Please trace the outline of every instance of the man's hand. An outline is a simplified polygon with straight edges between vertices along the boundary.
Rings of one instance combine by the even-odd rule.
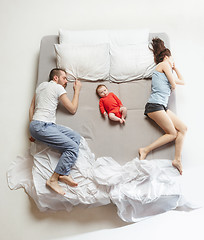
[[[35,142],[35,140],[32,136],[29,138],[30,142]]]
[[[81,82],[80,81],[76,79],[73,86],[74,90],[74,91],[78,91],[79,92],[81,88]]]
[[[62,103],[65,108],[72,114],[75,114],[77,110],[78,106],[79,96],[81,87],[81,83],[80,81],[76,79],[73,86],[74,91],[74,95],[72,101],[70,101],[70,100],[67,96],[67,94],[62,94],[59,99]]]

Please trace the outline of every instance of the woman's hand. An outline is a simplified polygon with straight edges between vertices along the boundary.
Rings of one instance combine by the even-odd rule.
[[[175,65],[175,63],[174,61],[172,68],[175,72],[177,76],[176,80],[175,78],[175,83],[180,85],[184,85],[184,81],[182,76],[178,70]]]
[[[176,68],[175,66],[175,62],[173,62],[172,70],[173,68],[174,72]]]

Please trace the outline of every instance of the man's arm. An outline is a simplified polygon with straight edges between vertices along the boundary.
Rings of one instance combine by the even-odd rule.
[[[29,121],[31,122],[33,117],[35,106],[35,94],[31,102],[31,104],[29,110]]]
[[[60,101],[63,105],[71,114],[75,114],[77,110],[78,107],[79,95],[81,87],[81,82],[78,80],[77,79],[74,83],[73,89],[74,87],[74,95],[72,100],[71,102],[69,98],[68,98],[66,94],[62,94],[59,99]]]
[[[35,94],[31,102],[31,104],[29,110],[29,121],[31,122],[33,117],[35,106]],[[32,136],[28,138],[30,139],[29,140],[32,142],[36,141],[35,140]]]

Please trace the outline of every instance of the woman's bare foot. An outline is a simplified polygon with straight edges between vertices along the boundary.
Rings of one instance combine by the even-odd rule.
[[[61,175],[63,176],[59,176],[59,180],[65,183],[70,186],[74,187],[78,186],[78,185],[69,174],[68,176],[65,175]]]
[[[146,148],[140,148],[138,151],[139,155],[139,159],[142,160],[144,160],[146,157],[148,153],[145,149]]]
[[[52,178],[51,178],[46,181],[46,185],[48,186],[57,193],[63,195],[65,195],[65,192],[62,187],[59,186],[61,185],[59,185],[57,180],[52,180]]]
[[[172,163],[173,166],[178,169],[179,172],[182,176],[182,165],[180,160],[178,160],[174,159]]]

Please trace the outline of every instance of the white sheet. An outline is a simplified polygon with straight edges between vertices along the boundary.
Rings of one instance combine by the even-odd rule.
[[[52,174],[58,161],[60,154],[46,146],[38,142],[31,144],[30,155],[23,157],[18,157],[11,165],[7,173],[9,187],[12,189],[25,188],[26,192],[34,199],[40,211],[53,210],[64,210],[71,211],[72,207],[77,205],[90,206],[96,206],[108,204],[111,200],[117,206],[119,217],[125,221],[130,222],[137,222],[148,217],[179,207],[192,208],[199,207],[192,202],[188,202],[185,197],[184,184],[181,183],[181,178],[177,170],[171,166],[171,160],[145,160],[141,161],[136,158],[122,166],[110,157],[104,157],[96,159],[93,153],[91,152],[85,139],[83,137],[80,144],[79,155],[77,161],[71,172],[72,177],[78,182],[78,187],[74,188],[60,182],[62,187],[66,189],[66,195],[62,196],[58,194],[46,187],[46,181]]]

